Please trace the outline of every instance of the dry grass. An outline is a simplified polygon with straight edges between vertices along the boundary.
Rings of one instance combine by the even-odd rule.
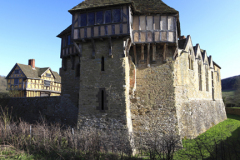
[[[216,159],[222,159],[216,155],[223,155],[226,160],[230,152],[233,158],[240,157],[239,153],[234,151],[239,151],[235,146],[236,138],[233,142],[228,139],[224,141],[218,138],[217,134],[222,132],[223,128],[212,135],[211,145],[208,146],[207,141],[202,138],[205,133],[192,141],[192,147],[181,147],[178,137],[174,136],[174,134],[160,135],[159,132],[142,133],[137,140],[135,137],[135,144],[137,152],[135,156],[132,156],[132,150],[129,143],[132,136],[126,137],[126,130],[117,130],[110,128],[102,130],[90,127],[79,130],[71,128],[64,128],[57,124],[48,125],[45,121],[32,125],[20,120],[17,122],[12,121],[11,116],[11,112],[7,111],[7,109],[2,109],[0,116],[0,159],[31,159],[29,160],[38,159],[64,159],[69,160],[73,159],[86,160],[138,160],[142,159],[163,160],[199,158]],[[240,136],[240,132],[236,132],[237,140]],[[229,123],[226,127],[229,127]]]

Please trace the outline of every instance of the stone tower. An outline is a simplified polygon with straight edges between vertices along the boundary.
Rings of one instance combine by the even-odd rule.
[[[180,37],[180,31],[179,12],[168,6],[160,0],[86,0],[68,11],[72,14],[72,24],[58,35],[62,40],[61,54],[62,62],[62,68],[59,70],[62,78],[62,96],[68,96],[74,104],[76,104],[79,110],[78,119],[78,127],[91,126],[101,128],[106,128],[110,126],[115,126],[126,131],[127,137],[130,132],[149,132],[156,130],[163,135],[171,133],[181,137],[186,136],[196,136],[210,128],[212,123],[216,124],[226,118],[224,107],[221,96],[220,84],[214,81],[216,76],[220,76],[220,67],[213,61],[211,57],[207,57],[206,51],[200,49],[199,45],[193,46],[191,42],[191,37]],[[212,119],[210,113],[204,114],[209,111],[216,116]],[[209,89],[213,87],[215,83],[215,90]],[[218,96],[212,98],[213,93]],[[204,121],[197,121],[196,117]],[[205,126],[199,129],[198,125]],[[203,86],[207,86],[205,90]]]

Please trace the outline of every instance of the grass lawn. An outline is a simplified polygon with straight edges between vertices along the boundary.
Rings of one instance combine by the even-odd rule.
[[[235,142],[240,139],[240,116],[236,115],[231,115],[229,114],[227,115],[228,119],[216,125],[208,130],[204,133],[199,136],[195,139],[189,139],[183,140],[183,147],[187,149],[178,151],[174,159],[189,159],[189,156],[193,157],[199,157],[201,160],[201,153],[204,157],[205,158],[209,158],[210,156],[209,150],[211,152],[215,150],[215,141],[218,145],[221,141],[231,141]],[[236,144],[239,151],[240,153],[240,144]],[[188,155],[188,156],[184,156],[184,155]],[[211,146],[213,147],[208,147]]]

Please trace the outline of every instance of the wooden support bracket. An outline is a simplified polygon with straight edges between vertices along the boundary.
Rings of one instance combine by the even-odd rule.
[[[178,46],[176,46],[175,52],[173,56],[173,60],[177,59],[176,58],[177,55],[178,57]]]
[[[148,43],[147,46],[147,66],[150,67],[150,43]]]
[[[135,62],[135,66],[137,67],[138,60],[137,57],[136,49],[136,45],[133,45],[134,56]]]
[[[112,49],[112,41],[110,36],[108,40],[109,42],[109,57],[112,58],[113,58]]]
[[[167,49],[167,45],[168,44],[164,43],[163,52],[163,62],[166,62],[166,57]]]
[[[95,44],[94,39],[91,39],[92,45],[92,58],[95,59],[96,58],[95,51]]]
[[[156,63],[156,44],[152,44],[152,62],[155,63]]]
[[[73,43],[78,52],[79,57],[83,56],[82,55],[81,50],[82,50],[82,46],[81,43],[77,44],[78,43],[74,42]]]
[[[141,61],[139,62],[144,63],[144,45],[146,44],[141,44],[141,60],[140,58]]]
[[[125,50],[126,50],[126,56],[128,57],[129,56],[129,52],[131,47],[131,39],[127,39],[127,42]]]

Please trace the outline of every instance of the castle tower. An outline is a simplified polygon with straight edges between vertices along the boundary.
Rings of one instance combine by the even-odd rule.
[[[197,51],[188,48],[193,48],[190,37],[180,37],[180,31],[179,12],[168,6],[160,0],[86,0],[69,10],[72,15],[72,23],[68,28],[57,36],[62,38],[61,57],[63,61],[61,71],[62,81],[67,80],[62,85],[62,95],[69,95],[70,99],[76,103],[79,110],[78,119],[78,127],[91,126],[104,129],[113,126],[119,129],[126,130],[126,138],[131,132],[138,133],[150,133],[155,131],[164,136],[169,134],[180,135],[191,135],[193,131],[197,129],[192,126],[189,132],[185,125],[187,121],[182,115],[187,112],[186,107],[196,101],[190,101],[191,93],[197,94],[193,98],[198,99],[198,93],[201,91],[191,92],[204,84],[199,80],[199,76],[202,80],[205,74],[197,74],[197,64],[208,64],[206,67],[210,74],[210,69],[214,68],[213,63],[206,60],[207,55],[203,58],[195,59]],[[206,103],[209,107],[213,104],[222,108],[221,96],[218,92],[219,103],[211,102],[212,98]],[[224,119],[224,112],[222,111],[217,114],[223,116],[217,120],[217,123]],[[196,73],[190,73],[188,66],[192,64]],[[199,98],[209,97],[212,92],[205,93]],[[204,129],[195,132],[194,135],[204,132]],[[187,113],[185,116],[189,116],[193,119],[192,114]],[[197,102],[196,108],[203,103]],[[215,65],[216,68],[220,71],[220,67]],[[187,75],[194,74],[195,78]],[[135,134],[136,140],[139,134]],[[192,82],[197,85],[191,86]],[[199,53],[202,57],[204,53]],[[208,124],[205,130],[209,128]]]

